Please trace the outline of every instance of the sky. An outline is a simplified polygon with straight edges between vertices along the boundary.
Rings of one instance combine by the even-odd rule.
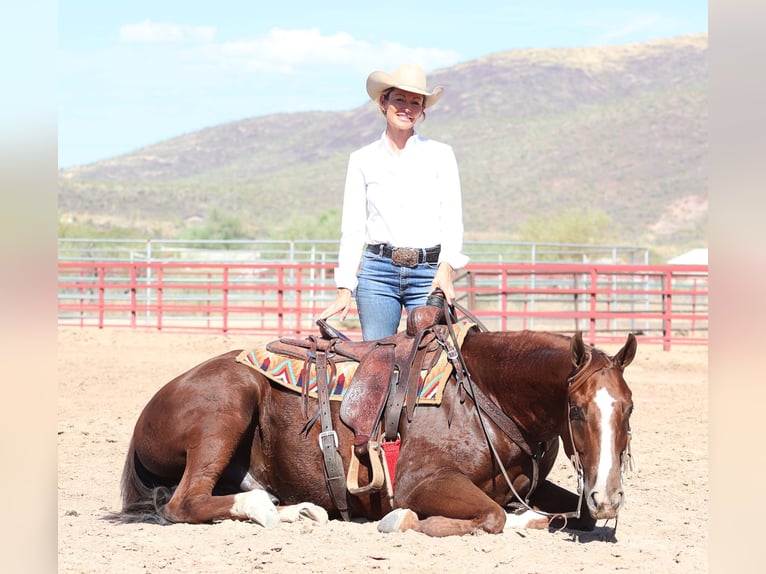
[[[91,0],[63,0],[58,3],[57,95],[58,117],[58,165],[60,169],[112,158],[174,137],[227,122],[276,113],[349,110],[366,103],[365,79],[372,70],[394,71],[403,62],[416,62],[429,72],[502,51],[529,48],[558,48],[612,45],[649,41],[708,31],[708,2],[697,0],[560,0],[518,1],[478,0],[457,3],[427,0],[401,4],[395,2],[220,0],[205,3],[173,0],[132,0],[128,2],[98,2]]]

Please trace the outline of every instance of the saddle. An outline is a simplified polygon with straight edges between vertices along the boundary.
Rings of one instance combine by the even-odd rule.
[[[331,495],[343,517],[347,517],[346,489],[353,495],[381,490],[389,468],[384,469],[386,457],[381,457],[381,442],[397,441],[397,431],[402,414],[406,413],[408,421],[412,421],[419,391],[421,371],[431,369],[438,359],[448,337],[443,294],[439,293],[430,296],[426,304],[409,313],[405,331],[374,341],[353,341],[334,330],[322,321],[318,321],[320,336],[312,335],[305,339],[282,338],[267,345],[267,351],[305,359],[304,369],[307,374],[312,364],[316,367],[319,407],[303,428],[306,433],[318,419],[322,426],[319,440],[324,456],[326,474]],[[335,363],[354,360],[359,363],[340,406],[340,419],[354,431],[351,465],[345,484],[340,484],[343,466],[337,448],[337,435],[332,427],[329,405],[329,390],[335,386]],[[357,478],[359,459],[369,457],[373,475],[368,485],[359,486]],[[303,415],[308,418],[308,385],[303,385]]]
[[[406,404],[408,420],[412,419],[418,391],[418,381],[421,370],[429,370],[439,358],[446,332],[441,317],[443,313],[441,308],[427,305],[413,310],[408,317],[406,331],[375,341],[354,341],[337,337],[328,338],[325,326],[319,321],[320,337],[310,336],[305,339],[281,338],[266,345],[270,352],[313,361],[318,353],[324,353],[329,364],[353,360],[359,364],[341,404],[341,419],[354,430],[356,435],[355,444],[361,447],[369,440],[387,399],[395,391],[396,401],[391,404],[399,409]],[[388,439],[394,439],[400,412],[396,412],[396,424],[391,421],[387,426]],[[334,381],[329,379],[328,384],[332,389]]]

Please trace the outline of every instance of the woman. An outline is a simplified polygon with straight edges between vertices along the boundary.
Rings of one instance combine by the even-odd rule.
[[[337,292],[335,300],[319,317],[325,319],[340,312],[342,320],[347,316],[354,292],[364,340],[380,339],[396,333],[404,306],[409,312],[416,307],[424,305],[429,294],[439,287],[450,302],[454,302],[453,270],[463,267],[469,260],[462,252],[463,234],[461,191],[457,163],[451,146],[418,135],[414,126],[442,96],[443,87],[427,88],[425,72],[418,65],[404,64],[391,74],[381,71],[372,72],[367,79],[367,92],[386,119],[386,128],[380,139],[352,153],[349,160],[344,192],[341,241],[335,277]]]

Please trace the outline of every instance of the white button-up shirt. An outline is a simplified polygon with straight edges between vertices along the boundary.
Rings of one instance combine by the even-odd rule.
[[[398,154],[393,150],[385,132],[380,139],[350,154],[345,184],[338,266],[335,270],[336,287],[352,289],[356,288],[358,267],[365,244],[389,244],[396,247],[426,248],[441,245],[439,262],[448,262],[455,270],[465,266],[470,259],[462,253],[463,235],[461,188],[457,163],[451,146],[414,134]]]

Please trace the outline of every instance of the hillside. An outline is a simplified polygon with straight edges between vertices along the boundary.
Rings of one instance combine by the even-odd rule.
[[[445,95],[420,126],[421,133],[452,144],[460,165],[467,239],[515,239],[518,225],[532,217],[554,217],[570,209],[605,211],[611,218],[614,242],[649,246],[661,250],[707,245],[707,164],[708,160],[707,35],[703,34],[639,44],[592,48],[517,50],[497,53],[432,73],[428,81],[445,86]],[[245,220],[254,236],[264,237],[298,217],[317,217],[340,210],[348,153],[379,136],[385,124],[370,101],[350,111],[283,114],[245,119],[186,134],[110,160],[59,172],[59,212],[63,216],[141,226],[151,222],[173,232],[187,217],[204,217],[212,205]],[[360,85],[360,100],[367,96]]]

